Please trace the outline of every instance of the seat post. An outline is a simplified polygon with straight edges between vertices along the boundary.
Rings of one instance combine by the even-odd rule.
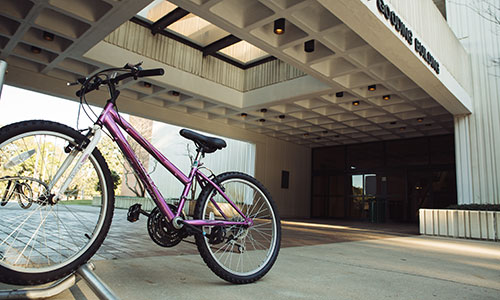
[[[201,158],[205,157],[204,156],[204,153],[202,149],[200,148],[202,147],[198,147],[197,149],[197,153],[194,161],[193,164],[194,167],[198,167],[200,164]]]

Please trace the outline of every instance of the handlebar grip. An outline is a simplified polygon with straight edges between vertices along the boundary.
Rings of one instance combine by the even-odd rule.
[[[157,76],[165,75],[164,74],[164,69],[162,68],[156,68],[158,69],[154,69],[142,70],[137,73],[137,77]]]

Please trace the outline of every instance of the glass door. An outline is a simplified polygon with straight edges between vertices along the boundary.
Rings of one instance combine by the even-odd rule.
[[[351,192],[349,204],[349,209],[350,217],[356,219],[368,219],[370,207],[370,203],[375,200],[375,197],[377,193],[377,174],[356,174],[351,176]]]

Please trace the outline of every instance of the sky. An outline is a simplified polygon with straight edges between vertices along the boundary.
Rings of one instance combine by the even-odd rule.
[[[4,84],[0,98],[0,126],[6,125],[20,121],[36,119],[48,120],[58,122],[76,129],[76,123],[79,103],[75,101],[71,101],[64,99],[23,89],[18,88]],[[93,124],[82,111],[80,119],[80,128],[85,128]],[[93,106],[94,111],[99,114],[101,109]]]

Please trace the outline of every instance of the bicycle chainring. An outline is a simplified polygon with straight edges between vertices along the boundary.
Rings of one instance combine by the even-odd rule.
[[[181,242],[183,238],[187,236],[183,228],[179,229],[175,229],[171,223],[167,221],[159,209],[156,206],[151,212],[148,218],[147,226],[149,235],[154,242],[159,245],[163,247],[171,247],[175,246]],[[169,204],[169,208],[174,212],[178,209],[173,205]]]

